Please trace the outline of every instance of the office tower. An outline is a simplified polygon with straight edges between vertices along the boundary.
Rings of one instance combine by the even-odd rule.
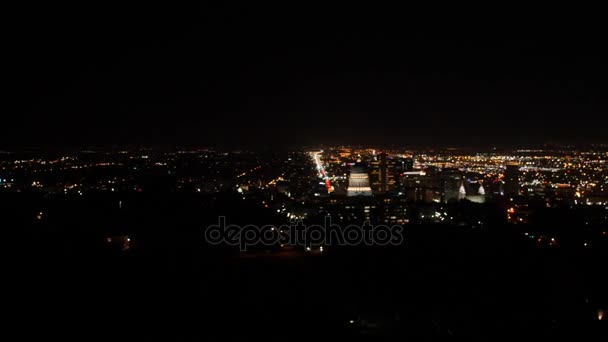
[[[395,190],[395,163],[392,159],[388,158],[387,153],[381,152],[377,157],[371,164],[372,169],[370,177],[371,182],[371,186],[374,193],[381,194],[391,191]]]

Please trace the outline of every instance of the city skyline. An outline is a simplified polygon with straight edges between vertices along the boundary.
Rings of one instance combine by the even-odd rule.
[[[466,16],[433,2],[428,10],[404,3],[400,6],[286,2],[278,4],[218,2],[81,2],[7,3],[3,111],[0,122],[0,223],[5,238],[8,324],[21,339],[88,340],[87,336],[133,340],[209,341],[220,340],[456,340],[533,339],[599,340],[608,335],[608,299],[606,266],[608,248],[608,53],[604,18],[593,18],[588,7],[583,25],[575,22],[574,13],[532,15],[528,8],[512,7],[532,20],[507,14],[505,3],[498,12],[477,5]]]

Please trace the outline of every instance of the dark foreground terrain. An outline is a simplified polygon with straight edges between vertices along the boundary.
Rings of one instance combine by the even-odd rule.
[[[50,197],[38,194],[11,193],[2,195],[1,216],[8,271],[3,278],[10,286],[4,291],[10,324],[22,339],[35,337],[87,340],[97,337],[116,339],[147,340],[154,338],[169,340],[263,339],[300,340],[339,338],[362,340],[382,338],[400,340],[407,337],[422,339],[459,337],[487,339],[567,336],[587,340],[607,333],[605,321],[598,320],[598,310],[606,307],[606,279],[607,243],[600,237],[591,246],[563,243],[558,247],[540,244],[508,226],[495,226],[480,230],[438,225],[412,225],[407,228],[404,245],[389,247],[347,247],[327,246],[323,254],[308,253],[300,248],[262,248],[243,253],[230,248],[205,245],[202,230],[221,214],[261,221],[271,218],[229,198],[204,198],[187,195],[156,196],[140,195],[127,197],[121,210],[116,206],[115,198],[106,196]]]

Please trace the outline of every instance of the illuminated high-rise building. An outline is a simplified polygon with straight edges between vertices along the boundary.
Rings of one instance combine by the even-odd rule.
[[[377,157],[375,160],[371,162],[372,169],[370,177],[372,189],[374,192],[380,194],[395,190],[395,163],[392,159],[388,158],[386,153],[382,152]]]
[[[372,190],[370,187],[369,176],[362,167],[358,166],[352,166],[347,191],[347,196],[372,196]]]

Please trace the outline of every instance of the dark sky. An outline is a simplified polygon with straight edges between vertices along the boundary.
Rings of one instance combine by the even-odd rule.
[[[520,145],[550,142],[605,142],[608,123],[606,30],[598,25],[583,25],[566,19],[529,25],[485,15],[483,22],[416,10],[383,8],[223,7],[104,3],[99,4],[24,6],[12,8],[9,35],[4,51],[8,54],[8,95],[5,103],[0,147],[67,146],[98,144],[209,145],[250,146],[344,143],[416,145]]]

